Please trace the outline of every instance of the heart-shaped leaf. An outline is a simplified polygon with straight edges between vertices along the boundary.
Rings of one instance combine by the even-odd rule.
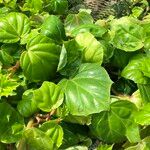
[[[81,66],[77,75],[72,79],[66,79],[62,80],[59,84],[62,88],[65,93],[66,101],[66,105],[72,115],[83,116],[87,116],[90,114],[101,112],[101,111],[106,110],[109,108],[110,98],[110,89],[112,82],[109,77],[107,73],[104,68],[103,68],[97,64],[87,64],[89,63],[81,65]]]
[[[60,51],[61,51],[61,47],[54,44],[52,40],[47,37],[44,36],[39,34],[39,35],[36,36],[32,38],[31,39],[27,44],[27,51],[24,51],[21,56],[20,60],[22,69],[23,69],[24,74],[28,80],[37,81],[42,80],[42,81],[46,80],[51,79],[54,77],[56,72],[59,59]]]
[[[124,141],[126,136],[127,136],[131,143],[132,142],[136,142],[140,140],[139,134],[139,130],[137,124],[134,122],[133,113],[136,109],[135,105],[132,103],[128,101],[123,100],[121,101],[117,101],[112,103],[109,111],[105,111],[101,112],[98,114],[94,114],[92,118],[91,129],[92,132],[100,139],[105,142],[110,143],[116,143]]]
[[[29,33],[30,29],[30,24],[29,20],[27,16],[21,13],[13,12],[11,13],[10,13],[5,17],[0,19],[0,42],[7,43],[13,43],[17,42],[27,34]]]
[[[143,27],[142,27],[138,24],[137,23],[138,21],[132,18],[126,17],[121,17],[123,18],[113,20],[111,24],[111,37],[113,46],[119,49],[126,51],[135,51],[140,49],[144,46],[145,34]]]

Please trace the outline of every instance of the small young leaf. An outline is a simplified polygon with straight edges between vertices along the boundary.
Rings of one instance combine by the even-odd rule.
[[[53,150],[54,148],[54,144],[51,138],[45,134],[45,133],[40,130],[36,128],[28,128],[30,129],[26,129],[24,132],[24,134],[23,138],[24,138],[28,148],[32,150]]]
[[[64,95],[59,86],[54,84],[55,83],[44,81],[41,87],[38,89],[34,91],[34,96],[33,98],[36,103],[38,108],[42,110],[42,111],[49,112],[57,108],[63,103]]]
[[[53,121],[49,121],[42,124],[39,129],[41,130],[48,136],[52,139],[54,144],[56,147],[57,148],[59,148],[62,143],[63,137],[63,131],[62,127],[58,124],[57,120],[51,120]]]
[[[25,117],[29,117],[33,114],[38,111],[38,109],[36,103],[33,99],[33,92],[35,91],[31,90],[28,90],[24,92],[22,98],[22,100],[18,102],[17,108],[21,115]]]

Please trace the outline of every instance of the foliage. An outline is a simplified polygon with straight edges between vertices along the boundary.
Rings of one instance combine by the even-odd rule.
[[[73,149],[82,150],[94,149],[101,150],[119,150],[123,149],[128,150],[143,150],[150,149],[150,134],[149,130],[150,124],[150,44],[150,16],[148,8],[149,3],[145,0],[141,1],[130,1],[131,5],[131,11],[123,14],[129,14],[119,18],[110,15],[107,19],[100,19],[95,21],[91,15],[89,10],[83,9],[75,14],[69,12],[73,5],[67,0],[27,0],[21,1],[12,0],[0,1],[0,119],[0,149],[35,150],[75,150]]]

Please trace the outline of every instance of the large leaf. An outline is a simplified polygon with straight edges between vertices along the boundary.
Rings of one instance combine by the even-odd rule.
[[[36,102],[38,108],[46,112],[49,112],[57,108],[61,105],[63,101],[64,95],[59,86],[54,84],[55,83],[45,81],[40,88],[34,91],[34,97],[33,97],[35,102]]]
[[[43,24],[42,23],[41,29],[41,33],[57,41],[63,41],[61,40],[65,39],[65,32],[63,24],[59,18],[56,16],[52,15],[48,17],[47,17]]]
[[[6,75],[4,75],[0,73],[0,99],[2,95],[3,96],[7,96],[6,97],[15,95],[17,93],[14,92],[16,89],[20,84],[15,81],[17,80],[12,79],[8,79],[10,78]]]
[[[111,104],[110,109],[109,111],[104,111],[98,114],[93,115],[92,119],[91,130],[98,138],[105,142],[110,143],[117,143],[122,141],[125,140],[125,135],[130,141],[131,142],[136,142],[140,140],[138,128],[137,124],[134,122],[133,113],[136,108],[134,104],[128,101],[123,100],[121,101],[117,101]]]
[[[5,18],[1,18],[0,21],[0,42],[7,43],[13,43],[17,42],[27,34],[29,33],[30,29],[30,25],[28,17],[21,13],[13,12],[14,13],[9,13]]]
[[[71,31],[77,27],[81,26],[79,25],[87,24],[91,24],[93,23],[93,19],[90,14],[89,14],[86,12],[82,11],[77,14],[69,14],[66,19],[65,22],[65,28],[68,35],[71,35]]]
[[[33,99],[33,90],[28,90],[24,92],[22,98],[22,100],[18,102],[17,108],[20,114],[25,117],[29,117],[30,116],[36,112],[37,112],[38,109],[36,103]]]
[[[58,124],[58,120],[52,120],[54,121],[49,121],[44,123],[40,126],[40,130],[41,130],[53,140],[53,142],[58,149],[62,143],[63,137],[63,131],[62,127]]]
[[[82,47],[83,47],[83,62],[97,63],[101,64],[103,60],[103,50],[104,52],[102,44],[96,40],[92,34],[88,32],[84,33],[81,33],[77,35],[75,39],[78,44]]]
[[[123,17],[123,18],[113,20],[111,24],[111,34],[112,42],[113,46],[119,49],[126,51],[135,51],[140,49],[144,46],[145,34],[144,30],[138,23],[137,25],[137,21],[136,21],[132,18],[127,17]]]
[[[150,56],[145,54],[140,54],[138,55],[137,55],[130,60],[128,64],[124,69],[125,70],[123,70],[121,75],[126,78],[134,81],[135,83],[144,84],[150,83]]]
[[[0,103],[0,119],[1,117],[0,122],[0,141],[4,143],[13,143],[17,141],[21,138],[22,134],[22,132],[24,125],[23,119],[16,110],[9,105],[10,104],[4,103]]]
[[[52,40],[47,37],[44,36],[39,34],[35,37],[31,38],[31,39],[27,44],[27,51],[24,51],[21,56],[20,58],[20,62],[25,76],[26,76],[27,79],[36,81],[37,80],[42,80],[42,81],[50,79],[54,77],[57,69],[58,62],[61,49],[60,46],[58,46],[52,42]]]
[[[87,116],[90,114],[97,113],[108,109],[110,101],[109,102],[110,96],[110,87],[112,83],[107,73],[104,68],[103,68],[97,64],[87,64],[89,63],[81,65],[81,66],[77,75],[72,79],[67,80],[67,79],[62,80],[59,84],[61,86],[65,93],[66,99],[65,98],[66,105],[72,115],[83,116]]]
[[[54,144],[51,138],[45,134],[45,133],[40,130],[36,128],[30,128],[26,130],[25,130],[23,138],[25,139],[27,146],[30,150],[53,150],[54,148],[53,146]]]

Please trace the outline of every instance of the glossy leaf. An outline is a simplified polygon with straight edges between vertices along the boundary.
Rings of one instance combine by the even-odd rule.
[[[126,136],[130,141],[131,142],[135,142],[140,140],[138,127],[136,123],[134,121],[133,115],[133,111],[137,109],[136,108],[132,103],[128,101],[123,100],[121,101],[117,101],[112,103],[109,111],[104,111],[98,114],[93,115],[92,120],[91,129],[94,134],[100,139],[105,142],[110,143],[118,143],[124,141]],[[134,132],[133,131],[134,128]],[[133,134],[134,133],[134,137]]]
[[[64,95],[59,86],[54,84],[55,83],[45,81],[40,88],[34,91],[34,96],[33,98],[36,103],[38,108],[42,110],[42,111],[49,112],[59,107],[63,102]]]
[[[38,109],[36,103],[33,99],[33,90],[28,90],[24,92],[22,98],[21,102],[20,100],[17,106],[17,108],[20,114],[25,117],[29,117],[34,114],[34,113],[38,111]]]
[[[4,143],[12,143],[16,142],[20,139],[22,135],[22,131],[24,127],[24,123],[23,119],[17,111],[8,104],[6,103],[0,103],[0,126],[1,124],[0,129],[0,141]]]
[[[68,9],[68,1],[66,0],[45,0],[45,4],[43,5],[45,5],[45,9],[49,12],[55,14],[61,15],[66,13]]]
[[[93,37],[102,37],[107,31],[105,28],[95,24],[85,24],[81,25],[78,27],[72,30],[71,35],[72,36],[77,36],[77,34],[82,33],[89,32],[95,36]]]
[[[23,70],[24,74],[28,80],[37,81],[42,80],[42,81],[50,79],[52,79],[55,75],[58,63],[60,53],[61,49],[60,47],[53,43],[53,41],[47,37],[44,36],[39,34],[35,37],[31,38],[31,39],[27,44],[27,51],[24,51],[21,56],[20,59],[21,66]]]
[[[41,33],[45,35],[50,38],[51,38],[57,41],[61,41],[65,39],[65,32],[63,23],[61,21],[57,16],[52,15],[48,17],[47,17],[45,21],[43,23],[41,27]]]
[[[30,24],[29,20],[27,16],[21,13],[13,12],[11,13],[10,13],[5,17],[0,19],[0,42],[7,43],[13,43],[17,42],[21,39],[27,34],[29,33],[30,29]]]
[[[62,75],[69,76],[69,77],[74,75],[77,71],[82,62],[82,52],[80,52],[84,49],[83,48],[79,46],[77,42],[73,39],[74,40],[69,40],[71,41],[64,42],[64,47],[62,49],[60,57],[59,64],[60,66],[61,64],[61,69],[59,65],[58,67],[59,67],[58,70]]]
[[[123,70],[121,75],[126,78],[134,81],[135,83],[144,84],[150,83],[150,65],[149,67],[150,61],[150,56],[145,54],[139,54],[141,55],[137,55],[130,60],[128,64],[124,69],[125,70]]]
[[[40,130],[36,128],[30,128],[25,130],[23,138],[25,138],[27,144],[29,149],[34,150],[49,150],[47,149],[51,150],[54,149],[53,144],[53,143],[52,139],[43,132]]]
[[[150,88],[150,84],[138,84],[138,88],[140,92],[140,94],[143,104],[149,103],[150,101],[150,92],[149,94]]]
[[[150,112],[150,104],[149,103],[147,104],[141,108],[138,112],[135,113],[135,119],[138,124],[145,125],[150,125],[150,114],[149,116]]]
[[[113,20],[111,24],[111,33],[110,31],[113,46],[117,48],[122,50],[132,52],[130,51],[135,51],[140,49],[144,46],[145,34],[144,29],[138,24],[137,23],[135,19],[128,17],[124,17],[122,18]]]
[[[65,20],[65,28],[68,35],[70,35],[72,30],[75,29],[75,28],[81,26],[79,25],[88,24],[92,24],[93,22],[93,17],[92,19],[91,15],[84,11],[82,11],[77,14],[69,14]]]
[[[101,67],[97,64],[87,64],[89,63],[81,65],[81,66],[77,75],[72,79],[67,80],[67,79],[62,80],[59,84],[62,88],[65,93],[65,98],[66,105],[72,115],[83,116],[87,116],[90,114],[101,112],[101,111],[106,110],[109,108],[110,88],[112,82],[109,77],[107,73],[104,68]]]
[[[54,144],[56,147],[57,148],[59,148],[61,146],[63,138],[63,131],[62,127],[58,124],[58,120],[52,120],[54,121],[49,121],[44,123],[40,126],[40,130],[41,130],[48,136],[52,139]]]
[[[101,43],[97,41],[91,33],[85,32],[87,33],[82,33],[77,35],[75,39],[79,46],[80,45],[83,49],[83,62],[92,63],[97,63],[101,64],[103,60],[103,47]]]

